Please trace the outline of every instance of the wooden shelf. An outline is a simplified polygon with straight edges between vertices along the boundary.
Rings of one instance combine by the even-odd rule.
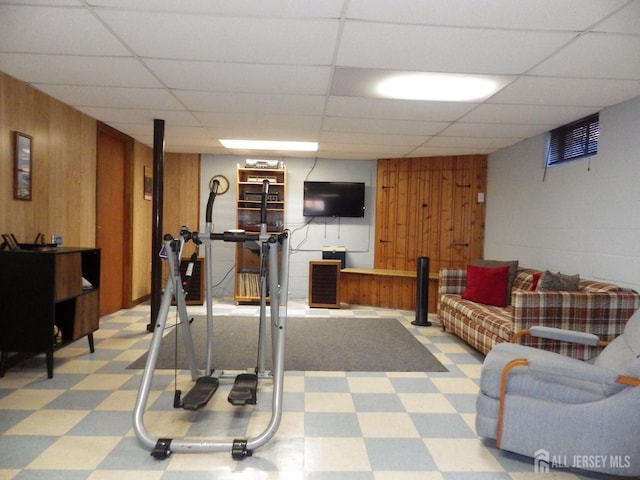
[[[261,225],[261,212],[263,179],[270,179],[268,191],[266,223],[268,233],[278,233],[283,230],[285,215],[286,169],[237,167],[237,196],[236,200],[237,216],[236,228],[249,232],[259,232]],[[236,258],[234,299],[237,304],[257,304],[260,299],[260,260],[259,253],[243,244],[237,244],[236,249]]]

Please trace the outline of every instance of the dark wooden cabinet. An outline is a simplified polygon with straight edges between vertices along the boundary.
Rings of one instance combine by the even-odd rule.
[[[20,250],[0,253],[0,340],[0,377],[3,377],[10,353],[34,352],[46,354],[48,378],[53,377],[53,352],[58,349],[84,336],[88,337],[90,352],[94,351],[93,334],[99,327],[100,250],[95,248],[60,247],[44,249],[26,247]]]

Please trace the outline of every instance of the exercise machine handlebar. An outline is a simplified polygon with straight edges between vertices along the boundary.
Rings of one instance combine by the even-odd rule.
[[[212,222],[212,212],[213,206],[219,185],[219,179],[214,179],[212,183],[212,188],[211,188],[206,208],[206,213],[205,220],[208,224]]]

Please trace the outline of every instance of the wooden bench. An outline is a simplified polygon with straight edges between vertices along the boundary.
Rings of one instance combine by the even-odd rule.
[[[404,310],[416,310],[416,281],[417,273],[413,271],[407,271],[384,269],[351,267],[342,269],[340,273],[340,297],[342,302],[353,304],[374,306]],[[428,313],[436,313],[438,274],[430,274],[428,292]]]

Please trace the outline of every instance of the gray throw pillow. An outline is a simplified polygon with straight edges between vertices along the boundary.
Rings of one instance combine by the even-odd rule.
[[[540,278],[536,290],[543,291],[580,291],[579,281],[580,283],[580,278],[579,274],[572,275],[568,275],[560,273],[553,273],[547,270],[546,269]]]

